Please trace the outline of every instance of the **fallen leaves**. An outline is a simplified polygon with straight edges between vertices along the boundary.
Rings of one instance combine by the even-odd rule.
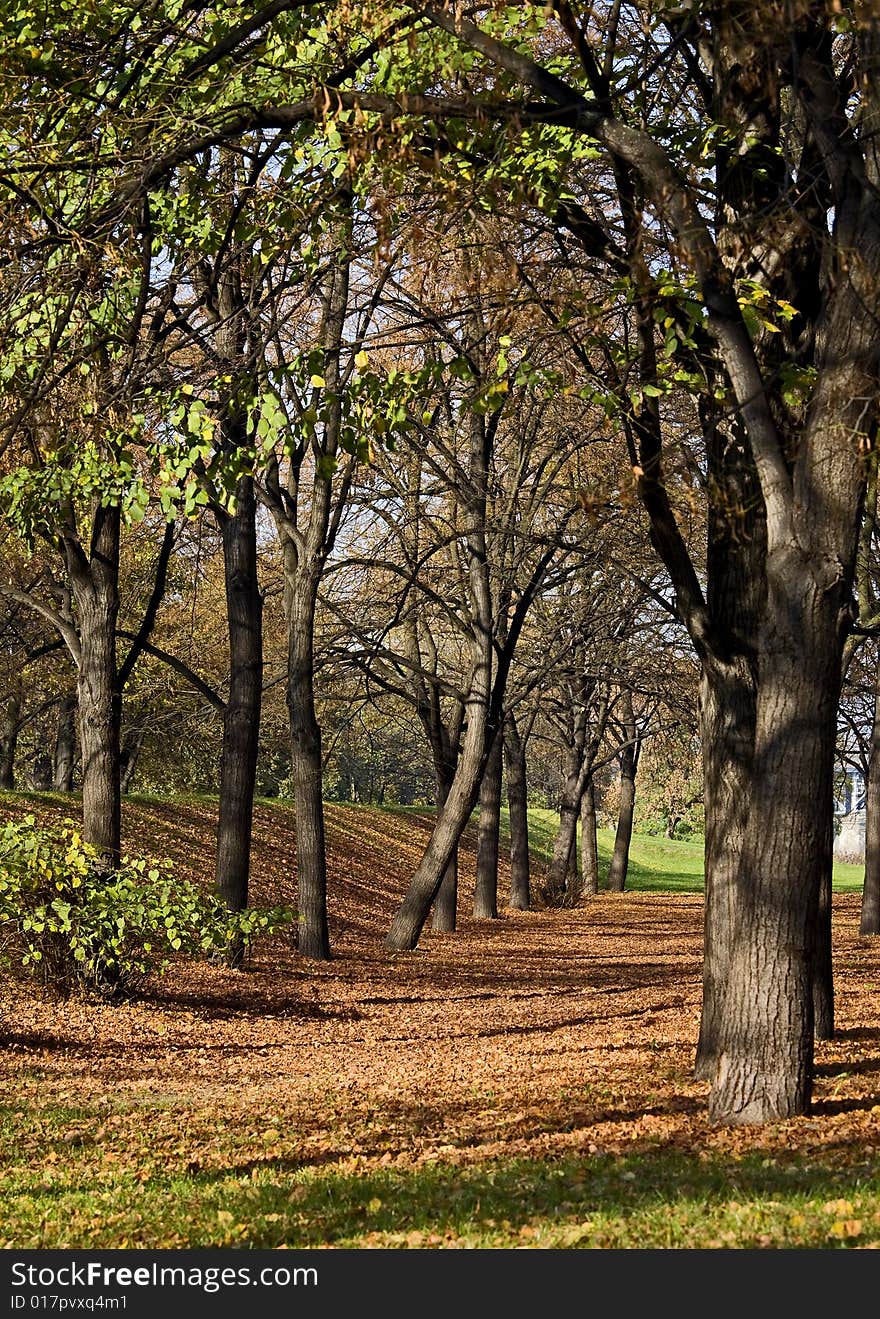
[[[731,1169],[752,1158],[774,1184],[808,1159],[825,1169],[870,1163],[880,1145],[876,1003],[880,941],[859,940],[857,895],[834,896],[839,1037],[817,1047],[816,1115],[756,1130],[713,1128],[706,1118],[706,1089],[691,1073],[699,1017],[702,902],[695,894],[603,894],[574,910],[521,913],[482,923],[468,917],[474,852],[462,852],[460,930],[454,937],[425,933],[418,956],[386,954],[383,935],[427,832],[428,820],[328,806],[334,962],[307,965],[281,939],[261,950],[246,972],[181,962],[142,999],[123,1004],[47,1003],[20,985],[6,985],[7,1088],[22,1103],[2,1152],[8,1175],[30,1166],[110,1191],[129,1180],[139,1185],[170,1170],[191,1178],[238,1174],[257,1193],[278,1183],[294,1217],[313,1203],[301,1178],[328,1168],[352,1180],[432,1168],[489,1169],[501,1158],[567,1163],[572,1222],[547,1230],[531,1221],[509,1229],[522,1246],[602,1244],[578,1203],[607,1162],[622,1197],[639,1195],[639,1179],[628,1160],[654,1150],[680,1151],[702,1169],[723,1158]],[[159,835],[174,820],[185,866],[203,872],[213,823],[206,807],[136,803],[129,806],[129,827]],[[254,889],[257,901],[290,900],[285,885],[294,842],[282,808],[257,810]],[[818,1189],[814,1211],[829,1242],[863,1242],[873,1220],[854,1197],[824,1198]],[[397,1209],[383,1191],[362,1200],[363,1241],[413,1246],[415,1228],[395,1235],[386,1225]],[[756,1245],[773,1231],[735,1184],[727,1207]],[[216,1242],[239,1241],[244,1220],[238,1210],[213,1224]],[[794,1238],[805,1225],[780,1202],[771,1210]],[[264,1218],[282,1238],[288,1220],[273,1208]],[[425,1229],[420,1245],[447,1244],[447,1236]],[[90,1244],[97,1238],[85,1217],[80,1238],[67,1244]],[[155,1240],[147,1226],[125,1230],[135,1240]],[[725,1226],[712,1240],[728,1246]]]

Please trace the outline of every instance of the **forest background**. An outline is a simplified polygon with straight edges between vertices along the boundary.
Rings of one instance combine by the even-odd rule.
[[[332,960],[326,802],[434,809],[422,854],[408,861],[379,943],[391,957],[472,921],[532,911],[539,922],[598,919],[600,886],[624,894],[633,830],[703,842],[705,896],[695,1083],[708,1083],[711,1121],[752,1128],[811,1116],[816,1042],[836,1040],[832,881],[835,812],[856,771],[866,797],[865,871],[858,932],[867,956],[880,929],[880,690],[877,685],[876,429],[880,232],[876,146],[878,21],[872,6],[785,0],[763,8],[662,3],[494,7],[183,4],[179,2],[9,4],[0,105],[2,528],[2,787],[81,795],[81,825],[60,830],[52,803],[11,801],[3,842],[3,926],[12,964],[66,994],[78,985],[116,997],[149,979],[161,950],[221,955],[231,974],[248,965],[259,935],[308,976]],[[175,872],[123,847],[123,796],[217,794],[213,875]],[[268,907],[251,901],[254,798],[290,799],[297,825]],[[534,866],[536,806],[558,815],[543,864]],[[477,808],[473,881],[460,884],[459,865]],[[503,791],[511,862],[498,886]],[[596,823],[616,831],[602,869]]]

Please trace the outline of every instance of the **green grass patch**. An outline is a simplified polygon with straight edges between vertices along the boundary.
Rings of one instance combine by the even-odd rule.
[[[663,836],[633,833],[626,887],[633,892],[668,891],[702,893],[704,881],[704,843],[701,837],[687,840],[669,839]],[[556,812],[539,808],[529,808],[529,834],[530,850],[535,858],[546,865],[550,862],[559,817]],[[860,891],[863,884],[864,866],[834,862],[833,883],[835,891]],[[601,884],[606,881],[614,845],[615,831],[609,828],[596,830]],[[505,840],[509,840],[509,823],[507,811],[502,810],[502,830]],[[580,840],[577,852],[580,859]]]
[[[880,1244],[880,1175],[872,1159],[836,1167],[829,1156],[800,1152],[769,1159],[755,1150],[741,1156],[658,1147],[625,1154],[571,1154],[551,1159],[502,1159],[461,1167],[437,1160],[420,1166],[384,1167],[347,1158],[312,1164],[297,1155],[294,1143],[269,1158],[232,1134],[222,1137],[227,1152],[221,1168],[199,1170],[192,1165],[198,1144],[159,1156],[118,1137],[101,1148],[63,1136],[73,1121],[97,1127],[106,1114],[59,1107],[39,1110],[43,1160],[8,1164],[0,1178],[4,1207],[0,1245],[11,1248],[112,1248],[120,1245],[167,1248],[239,1245],[266,1248],[282,1246],[540,1248],[848,1247]],[[10,1107],[0,1112],[0,1129],[9,1162],[18,1140],[30,1144],[35,1132],[33,1111],[25,1121]],[[145,1109],[139,1117],[146,1128],[153,1114]]]

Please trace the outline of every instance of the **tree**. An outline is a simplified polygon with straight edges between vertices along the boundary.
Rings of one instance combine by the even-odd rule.
[[[878,21],[859,5],[836,16],[814,4],[758,10],[738,5],[658,12],[654,24],[616,8],[602,35],[559,2],[545,36],[555,54],[552,69],[507,36],[504,19],[475,22],[449,10],[423,4],[417,11],[479,60],[482,94],[466,97],[471,113],[514,128],[553,121],[600,152],[617,207],[613,225],[591,216],[597,258],[623,251],[628,275],[632,394],[619,413],[654,543],[673,580],[679,614],[701,659],[707,830],[707,958],[699,1066],[711,1079],[710,1114],[723,1122],[762,1122],[809,1111],[813,1052],[813,970],[821,879],[830,847],[833,757],[842,647],[849,624],[866,451],[873,445],[879,345],[875,327],[880,291],[880,208],[872,133],[877,114]],[[697,403],[704,446],[708,536],[705,591],[676,516],[664,459],[672,408],[661,400],[683,391]],[[577,187],[577,175],[560,156],[560,186]],[[677,96],[655,94],[661,79]],[[633,76],[633,58],[649,73]]]

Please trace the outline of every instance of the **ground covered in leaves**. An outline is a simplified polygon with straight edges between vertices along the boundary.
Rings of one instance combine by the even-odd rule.
[[[690,1078],[699,1007],[702,900],[695,894],[604,894],[571,911],[508,912],[495,922],[475,922],[465,913],[455,936],[426,933],[416,953],[389,954],[381,942],[430,824],[423,817],[329,806],[332,963],[304,964],[283,939],[258,948],[246,972],[181,962],[136,999],[119,1004],[47,1001],[29,988],[3,980],[0,1118],[0,1247],[228,1246],[289,1247],[855,1247],[880,1245],[880,1027],[880,941],[858,938],[858,895],[835,894],[838,1037],[819,1046],[814,1115],[756,1130],[715,1128],[706,1119],[706,1087]],[[128,846],[171,855],[184,873],[210,877],[213,806],[140,801],[127,805]],[[292,813],[264,805],[256,819],[255,894],[257,901],[291,900]],[[462,911],[469,909],[474,856],[468,847],[462,869]]]

